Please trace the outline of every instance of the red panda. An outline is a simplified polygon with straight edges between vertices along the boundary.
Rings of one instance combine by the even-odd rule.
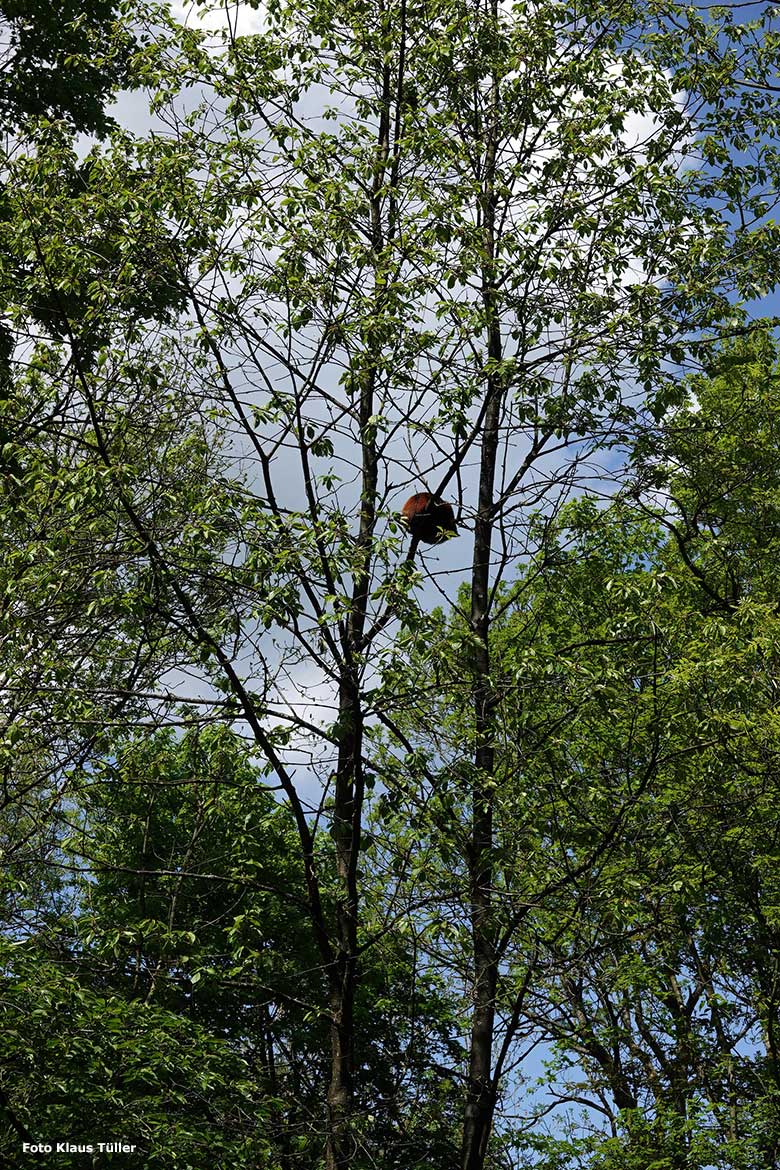
[[[413,537],[423,542],[433,544],[442,543],[458,533],[453,508],[449,503],[435,499],[430,493],[420,492],[411,496],[402,507],[401,520]]]

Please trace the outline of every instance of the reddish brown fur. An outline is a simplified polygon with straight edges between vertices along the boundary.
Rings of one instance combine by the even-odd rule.
[[[413,537],[426,543],[435,544],[444,542],[452,535],[458,534],[452,506],[447,502],[436,500],[430,493],[420,492],[411,496],[403,506],[401,514],[402,521],[408,528]]]

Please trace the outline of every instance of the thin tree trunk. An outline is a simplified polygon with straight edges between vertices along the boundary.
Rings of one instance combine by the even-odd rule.
[[[469,862],[470,909],[473,956],[473,1008],[461,1159],[462,1170],[480,1170],[484,1166],[496,1102],[496,1088],[493,1076],[493,1049],[498,962],[492,903],[493,870],[495,737],[494,720],[496,701],[490,674],[490,567],[494,519],[494,491],[503,391],[497,369],[503,353],[496,301],[496,199],[495,195],[497,82],[494,75],[484,128],[484,176],[480,209],[484,254],[481,296],[487,327],[487,358],[486,403],[481,449],[478,507],[475,524],[470,620],[475,639],[473,697],[476,741]],[[495,0],[491,6],[492,21],[498,22]]]
[[[329,984],[331,1052],[330,1078],[327,1094],[326,1170],[342,1170],[352,1162],[351,1120],[353,1096],[354,1033],[354,1003],[357,974],[357,921],[359,905],[356,864],[360,846],[360,831],[363,790],[361,765],[362,743],[362,716],[357,688],[342,680],[339,708],[341,738],[335,782],[332,834],[334,839],[339,890],[335,913],[335,958],[329,970]]]
[[[378,474],[376,432],[372,422],[375,409],[378,363],[370,321],[362,333],[363,364],[360,373],[359,425],[362,444],[360,525],[357,540],[357,554],[339,694],[339,747],[335,784],[332,833],[335,845],[339,889],[335,913],[335,959],[329,970],[331,1029],[331,1062],[327,1101],[326,1169],[343,1170],[354,1163],[354,1146],[352,1134],[354,1047],[354,1003],[358,976],[358,931],[359,897],[357,866],[361,846],[362,812],[365,790],[362,762],[364,717],[360,695],[360,664],[367,647],[365,633],[370,590]],[[382,191],[390,155],[391,70],[388,63],[383,70],[381,108],[370,207],[374,261],[374,308],[380,310],[388,279],[383,267]]]
[[[474,662],[475,674],[474,697],[476,741],[475,774],[472,796],[472,827],[469,853],[471,924],[474,969],[473,1006],[469,1064],[469,1077],[465,1110],[462,1155],[462,1170],[480,1170],[484,1163],[495,1104],[492,1064],[497,966],[494,924],[492,918],[493,850],[493,780],[495,757],[493,716],[495,704],[490,675],[489,629],[489,577],[492,531],[492,501],[501,395],[498,387],[492,385],[488,392],[492,397],[486,413],[480,476],[480,502],[476,525],[472,586],[471,621],[477,640]]]

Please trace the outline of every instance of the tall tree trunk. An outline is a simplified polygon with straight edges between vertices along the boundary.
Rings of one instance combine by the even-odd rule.
[[[360,524],[357,539],[357,553],[339,693],[339,747],[335,784],[332,833],[335,842],[338,885],[335,930],[335,958],[329,970],[331,1029],[331,1065],[327,1101],[326,1170],[343,1170],[354,1163],[352,1131],[354,1048],[354,1006],[358,972],[358,929],[359,897],[357,868],[361,845],[362,812],[365,790],[362,762],[364,718],[360,694],[360,671],[366,648],[366,623],[370,590],[377,494],[378,462],[374,416],[379,362],[373,337],[372,320],[362,330],[362,364],[359,370],[360,397],[358,418],[362,447]],[[374,268],[374,311],[379,313],[388,286],[382,254],[385,242],[382,221],[382,192],[390,156],[391,70],[387,63],[382,73],[382,95],[370,206]]]
[[[357,689],[343,678],[339,704],[341,735],[335,785],[332,833],[335,845],[339,893],[337,898],[334,946],[335,956],[329,971],[329,1002],[331,1018],[331,1064],[327,1098],[327,1123],[326,1162],[327,1170],[341,1170],[351,1164],[353,1152],[350,1130],[353,1092],[354,1035],[354,1003],[357,972],[357,921],[359,902],[357,885],[356,862],[359,851],[362,795],[361,769],[362,739],[361,714]]]
[[[482,134],[484,145],[484,175],[480,210],[484,253],[481,294],[487,327],[488,370],[481,452],[478,507],[475,524],[470,620],[475,639],[473,697],[476,740],[471,832],[468,857],[470,910],[473,954],[473,1008],[461,1161],[462,1170],[482,1170],[494,1116],[496,1091],[493,1075],[493,1048],[497,975],[496,933],[492,914],[495,744],[494,718],[496,702],[490,675],[490,567],[494,519],[494,490],[503,389],[497,368],[503,354],[496,300],[496,199],[495,195],[497,82],[494,75]],[[498,22],[495,0],[491,3],[491,20]]]
[[[493,863],[493,778],[495,761],[494,722],[495,699],[490,678],[490,650],[489,574],[492,537],[492,503],[501,398],[500,386],[490,386],[482,449],[479,506],[476,524],[471,601],[471,624],[476,637],[474,699],[476,743],[469,859],[470,909],[474,967],[473,1004],[468,1080],[461,1163],[463,1170],[482,1170],[495,1109],[495,1092],[492,1069],[497,961],[492,906]]]

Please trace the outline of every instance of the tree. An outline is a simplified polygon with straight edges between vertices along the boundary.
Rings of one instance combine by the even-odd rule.
[[[138,84],[144,53],[136,32],[120,17],[120,5],[111,0],[95,0],[87,5],[70,2],[53,7],[37,0],[6,0],[0,5],[2,70],[0,77],[0,111],[8,137],[3,154],[10,159],[23,148],[34,152],[41,126],[51,128],[51,122],[56,120],[69,138],[80,132],[104,136],[115,123],[106,111],[106,105],[118,90]],[[14,262],[14,247],[4,250],[1,284],[3,318],[10,306],[5,300],[11,289],[17,289],[23,278]],[[4,320],[0,319],[0,376],[4,387],[10,373],[9,363],[14,351],[14,337]],[[0,225],[13,212],[7,205],[8,191],[5,173],[0,180]],[[0,426],[0,445],[11,440],[4,421]],[[52,314],[44,312],[44,326],[52,324]],[[5,465],[17,472],[18,468],[6,458]],[[87,177],[79,175],[80,186]]]
[[[118,89],[131,85],[133,77],[131,64],[133,52],[139,47],[127,23],[121,19],[120,5],[112,0],[93,0],[87,5],[70,1],[54,9],[39,0],[3,0],[0,10],[3,27],[3,70],[0,82],[0,109],[6,125],[16,126],[42,116],[65,121],[76,130],[104,134],[113,123],[104,108],[108,100]]]
[[[671,364],[695,360],[736,328],[730,297],[775,284],[777,246],[762,190],[770,167],[776,41],[755,24],[666,4],[516,5],[309,2],[271,5],[262,35],[226,38],[217,53],[172,27],[146,73],[171,132],[135,142],[124,134],[86,159],[9,160],[13,239],[30,259],[8,304],[27,371],[14,382],[13,481],[23,480],[22,527],[14,516],[4,585],[12,619],[11,732],[54,742],[69,765],[107,755],[118,724],[175,722],[181,697],[200,698],[201,720],[238,724],[257,748],[297,827],[301,887],[330,1033],[325,1152],[327,1170],[358,1164],[355,1106],[366,1071],[355,1016],[360,977],[387,931],[423,912],[406,878],[420,872],[411,851],[388,846],[367,878],[366,800],[374,784],[389,799],[418,782],[436,788],[438,763],[409,731],[419,681],[400,668],[441,631],[414,590],[424,580],[445,590],[456,568],[469,579],[455,643],[445,629],[440,654],[458,657],[470,716],[460,748],[462,790],[451,834],[460,842],[469,921],[468,1012],[461,1168],[486,1166],[501,1078],[493,1064],[504,957],[527,905],[503,893],[497,810],[510,795],[499,753],[501,698],[496,641],[507,602],[500,586],[528,556],[545,566],[560,504],[594,474],[609,492],[620,475],[620,444],[680,397]],[[393,518],[406,496],[420,487],[457,500],[466,537],[448,543],[439,563],[411,542],[404,554]],[[609,853],[632,802],[585,838],[580,866],[540,885],[529,871],[533,902],[547,905]],[[78,222],[63,194],[84,165],[91,177]],[[58,620],[42,638],[30,634],[28,615],[56,600]],[[181,671],[196,671],[202,694],[179,695]],[[202,105],[183,114],[180,99],[206,94]],[[84,253],[85,223],[98,246]],[[48,337],[37,338],[42,303]]]
[[[320,1165],[321,1081],[327,1067],[327,1024],[320,1007],[320,969],[305,930],[297,849],[290,814],[264,789],[240,739],[223,727],[114,743],[116,755],[69,788],[67,807],[42,822],[55,842],[56,888],[31,889],[18,857],[10,856],[9,883],[33,913],[15,922],[17,948],[6,951],[5,985],[13,1023],[7,1034],[3,1104],[10,1123],[6,1153],[12,1157],[19,1134],[27,1141],[57,1134],[84,1143],[113,1131],[141,1141],[145,1156],[160,1166],[173,1156],[196,1161],[207,1147],[235,1163],[258,1156],[284,1168]],[[444,1163],[453,1155],[454,1087],[431,1082],[431,1070],[448,1054],[450,1002],[436,975],[418,969],[404,940],[391,935],[370,954],[356,999],[368,1075],[359,1102],[361,1141],[389,1166]],[[36,1061],[24,1061],[24,1043],[35,1043]],[[211,1109],[202,1113],[204,1087],[213,1089]],[[172,1120],[164,1100],[170,1092],[177,1108]],[[31,1040],[25,1017],[37,1022]]]
[[[595,512],[578,518],[569,550],[583,569],[558,576],[556,604],[538,603],[555,622],[534,644],[534,673],[555,655],[554,677],[562,698],[532,720],[536,728],[559,727],[539,753],[534,736],[524,737],[525,784],[545,783],[544,792],[561,792],[573,812],[557,816],[556,843],[574,865],[586,834],[606,822],[604,800],[623,801],[628,811],[622,832],[599,866],[572,883],[569,905],[558,909],[556,922],[533,923],[547,951],[549,974],[526,1000],[526,1016],[557,1043],[568,1078],[558,1071],[557,1095],[592,1103],[613,1131],[577,1144],[586,1165],[761,1166],[777,1159],[777,1094],[772,1035],[778,946],[771,927],[774,878],[765,864],[777,831],[777,803],[766,769],[775,752],[771,661],[777,636],[775,602],[744,601],[729,620],[708,611],[707,599],[673,543],[664,547],[661,527],[627,557],[626,516],[618,516],[622,530],[610,533],[610,519]],[[578,642],[581,647],[573,663],[560,649]],[[581,694],[583,675],[590,680],[590,695]]]
[[[776,757],[776,583],[761,554],[772,540],[775,351],[760,335],[713,356],[710,378],[692,378],[688,398],[657,435],[642,437],[639,474],[670,490],[650,507],[633,487],[608,507],[591,498],[570,504],[549,529],[544,561],[531,563],[504,592],[493,638],[501,785],[496,798],[495,858],[501,964],[496,994],[498,1052],[492,1075],[497,1090],[505,1058],[533,1041],[553,1043],[558,1056],[550,1071],[551,1108],[589,1105],[591,1120],[567,1141],[563,1120],[551,1136],[503,1121],[502,1140],[541,1166],[759,1167],[777,1162],[776,985],[779,950],[775,929],[777,798],[772,776]],[[406,786],[402,819],[424,833],[426,877],[454,918],[466,899],[467,864],[462,815],[469,781],[458,752],[474,733],[467,688],[460,681],[468,632],[461,609],[447,620],[439,614],[435,643],[451,650],[434,665],[424,649],[412,663],[412,675],[427,681],[421,700],[403,715],[404,727],[425,738],[438,769],[429,792]],[[446,962],[468,984],[468,948],[443,934],[427,938],[433,961]],[[683,528],[693,516],[707,519],[707,526]],[[761,458],[766,473],[749,476]],[[737,588],[724,600],[723,581]]]
[[[175,1164],[195,1170],[207,1156],[235,1164],[263,1161],[271,1153],[257,1116],[264,1117],[264,1103],[252,1083],[245,1063],[216,1037],[183,1016],[81,985],[62,964],[62,957],[50,958],[34,946],[16,947],[3,940],[3,973],[4,1029],[2,1038],[0,1100],[7,1125],[2,1144],[8,1160],[18,1157],[20,1142],[67,1141],[75,1148],[56,1157],[60,1166],[83,1167],[85,1151],[77,1147],[93,1145],[92,1165],[110,1165],[110,1155],[100,1152],[96,1143],[126,1139],[152,1168]]]

